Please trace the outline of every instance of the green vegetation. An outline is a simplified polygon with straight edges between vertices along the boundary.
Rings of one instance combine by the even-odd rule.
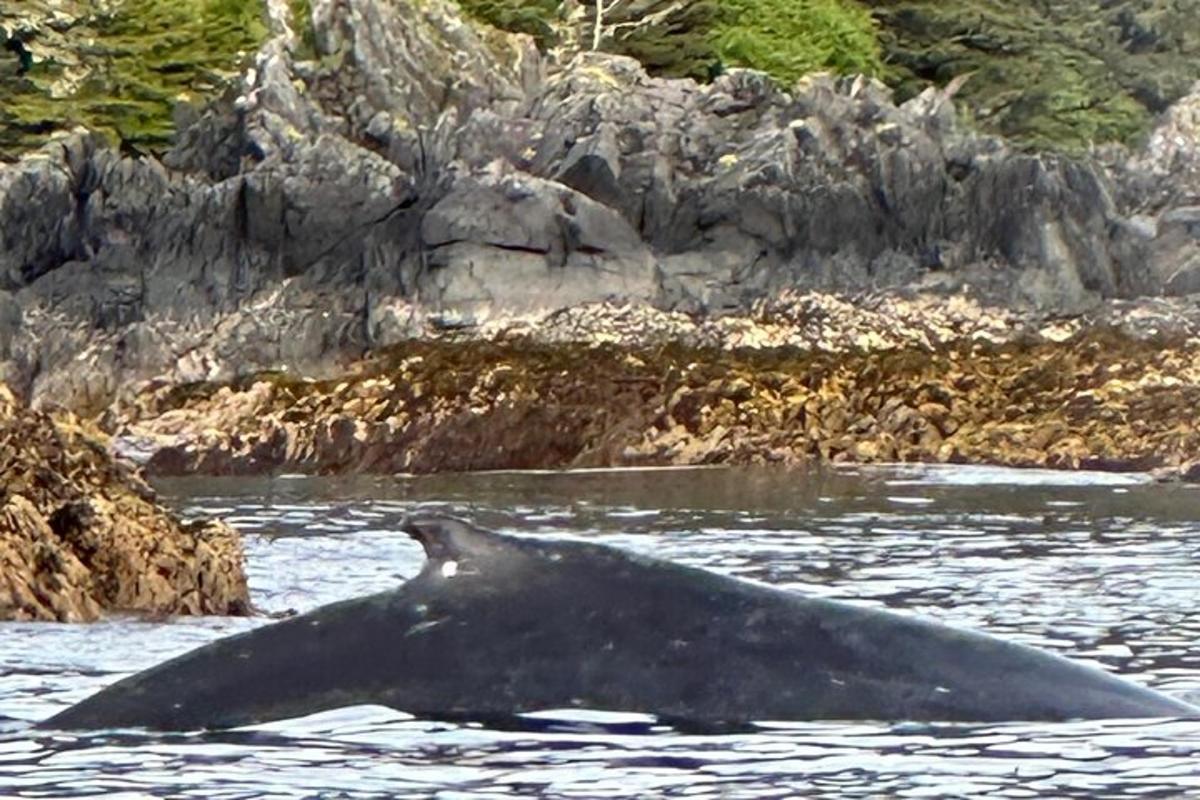
[[[557,26],[559,0],[459,0],[460,6],[470,16],[502,30],[532,35],[542,49],[546,49],[556,44],[558,39]]]
[[[642,0],[618,4],[603,20],[612,32],[601,41],[603,50],[637,58],[653,74],[673,77],[688,76],[705,79],[729,65],[765,70],[786,84],[815,69],[878,74],[882,68],[872,17],[853,0],[697,0],[678,6],[668,0]],[[558,0],[459,0],[466,13],[501,29],[532,34],[542,47],[590,41],[595,0],[585,0],[573,19],[564,20]]]
[[[768,72],[788,86],[807,73],[824,69],[842,73],[862,73],[877,75],[882,72],[882,63],[873,20],[866,10],[854,3],[843,0],[722,0],[718,26],[712,31],[712,41],[723,62],[729,65],[750,67]]]
[[[866,0],[880,24],[881,40],[889,67],[889,78],[903,100],[932,83],[943,84],[959,74],[974,73],[958,96],[981,129],[1005,135],[1034,148],[1082,150],[1094,142],[1134,142],[1149,126],[1154,115],[1184,94],[1199,75],[1195,66],[1200,55],[1200,16],[1194,3],[1169,0],[1031,0],[1017,4],[1009,0]]]
[[[313,27],[311,0],[289,0],[289,6],[291,14],[291,25],[298,41],[297,58],[302,59],[316,58],[317,48],[315,31]]]
[[[245,59],[267,35],[261,0],[115,0],[111,3],[83,2],[68,4],[31,0],[21,3],[18,11],[0,8],[0,32],[23,43],[35,58],[31,69],[20,75],[15,66],[0,61],[0,158],[9,158],[43,143],[52,132],[82,125],[101,133],[126,148],[154,152],[167,148],[173,134],[173,110],[176,102],[216,93],[238,75]]]
[[[717,0],[694,0],[661,16],[638,16],[642,10],[655,11],[654,5],[671,7],[671,3],[667,0],[640,9],[634,6],[609,15],[607,22],[618,26],[618,34],[602,44],[602,48],[638,59],[651,74],[669,77],[692,77],[707,80],[719,69],[720,59],[713,42],[713,32],[721,13]]]

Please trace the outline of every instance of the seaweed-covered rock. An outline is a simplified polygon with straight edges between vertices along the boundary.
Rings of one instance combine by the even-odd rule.
[[[494,339],[447,338],[396,346],[328,381],[265,375],[228,385],[165,386],[138,397],[110,420],[127,446],[148,455],[147,470],[163,474],[247,474],[267,472],[418,472],[629,465],[788,463],[808,460],[972,462],[1023,466],[1139,470],[1187,465],[1200,448],[1191,410],[1200,399],[1200,313],[1187,305],[1133,305],[1104,318],[1046,319],[983,306],[968,299],[882,297],[856,306],[826,295],[809,293],[762,304],[756,315],[698,322],[684,315],[601,306],[496,329]]]
[[[240,540],[236,532],[219,521],[182,523],[158,503],[132,466],[109,456],[105,437],[88,424],[66,412],[51,414],[21,408],[7,389],[0,385],[0,619],[94,620],[104,611],[141,612],[155,614],[246,614],[250,609]]]

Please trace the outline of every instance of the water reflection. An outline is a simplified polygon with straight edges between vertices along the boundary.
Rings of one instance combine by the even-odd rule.
[[[850,602],[893,607],[987,630],[1094,662],[1175,694],[1200,693],[1199,603],[1200,492],[1134,478],[973,470],[897,469],[808,473],[737,471],[456,476],[415,479],[176,481],[164,488],[187,512],[222,513],[246,532],[254,600],[269,610],[300,609],[393,586],[420,569],[421,548],[395,532],[401,516],[418,505],[469,514],[500,528],[588,538]],[[29,722],[49,715],[124,674],[263,620],[190,620],[168,623],[115,618],[89,628],[11,623],[0,626],[0,793],[18,797],[582,797],[1173,797],[1200,792],[1200,721],[988,725],[763,724],[753,731],[696,736],[636,716],[561,712],[533,715],[516,730],[415,720],[384,708],[345,709],[242,731],[189,735],[102,734],[50,735],[30,730]]]

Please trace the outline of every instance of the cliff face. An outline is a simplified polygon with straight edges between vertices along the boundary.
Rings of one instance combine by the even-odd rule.
[[[313,0],[308,21],[292,20],[284,2],[270,7],[277,34],[261,47],[237,94],[190,120],[163,159],[121,156],[88,136],[70,136],[0,170],[0,349],[5,377],[35,400],[99,406],[139,379],[210,380],[262,369],[326,370],[337,360],[420,333],[424,325],[467,326],[485,319],[603,300],[636,302],[701,314],[739,308],[784,288],[957,290],[964,287],[1001,301],[1066,311],[1102,298],[1188,290],[1200,268],[1187,179],[1165,196],[1159,183],[1140,179],[1193,149],[1152,149],[1110,173],[1091,161],[1014,152],[1002,141],[963,132],[945,95],[931,89],[899,107],[877,82],[813,76],[786,93],[755,73],[734,71],[709,84],[649,78],[632,59],[591,54],[551,71],[526,38],[475,30],[440,0]],[[1194,123],[1183,117],[1168,122],[1194,138]]]

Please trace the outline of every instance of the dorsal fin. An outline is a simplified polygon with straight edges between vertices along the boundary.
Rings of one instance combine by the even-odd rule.
[[[405,518],[401,526],[403,531],[422,545],[429,560],[434,562],[457,561],[466,556],[478,555],[499,544],[499,536],[459,518],[446,515],[428,514],[413,514]]]

